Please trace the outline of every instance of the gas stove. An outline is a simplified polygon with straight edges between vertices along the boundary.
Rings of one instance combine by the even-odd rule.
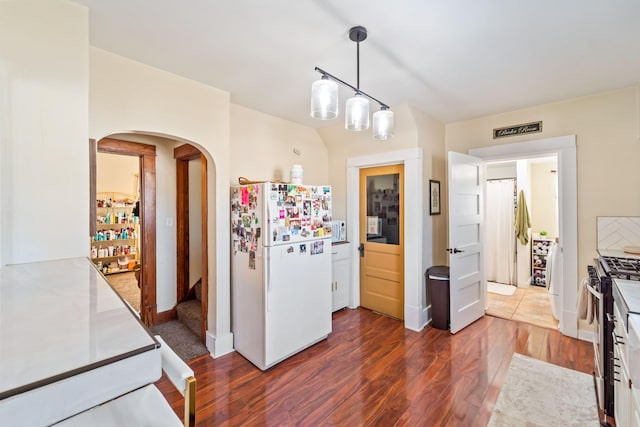
[[[611,256],[604,256],[600,255],[600,261],[605,273],[613,278],[632,280],[640,280],[640,259],[636,258]]]
[[[625,252],[622,250],[598,249],[597,251],[599,255],[599,262],[604,273],[611,278],[640,281],[640,255]]]

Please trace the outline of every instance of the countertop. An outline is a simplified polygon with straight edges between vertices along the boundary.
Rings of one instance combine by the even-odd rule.
[[[158,348],[160,346],[87,258],[74,258],[62,260],[12,265],[0,269],[0,400],[31,390]]]
[[[638,281],[622,279],[618,279],[614,278],[613,280],[629,310],[629,314],[630,313],[640,314],[640,282]]]
[[[636,254],[627,253],[622,250],[614,250],[602,249],[598,249],[597,252],[602,256],[621,258],[625,258],[640,259],[640,255]]]

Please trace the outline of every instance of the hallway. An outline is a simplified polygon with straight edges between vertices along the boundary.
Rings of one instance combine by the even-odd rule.
[[[488,307],[485,314],[497,317],[525,322],[538,326],[558,330],[558,321],[552,316],[552,310],[546,288],[535,286],[531,286],[527,288],[517,288],[514,294],[509,296],[488,292]]]

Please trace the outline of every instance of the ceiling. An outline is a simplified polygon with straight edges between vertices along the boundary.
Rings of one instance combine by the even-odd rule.
[[[367,28],[369,38],[360,44],[360,88],[392,107],[405,102],[446,123],[542,104],[638,84],[640,80],[640,0],[538,0],[534,1],[476,0],[268,0],[189,0],[72,0],[89,8],[91,45],[212,86],[229,92],[233,103],[312,127],[331,125],[337,121],[322,122],[309,118],[310,86],[320,76],[313,68],[317,66],[356,86],[356,44],[348,39],[348,29],[359,24]],[[341,108],[351,92],[340,89]]]

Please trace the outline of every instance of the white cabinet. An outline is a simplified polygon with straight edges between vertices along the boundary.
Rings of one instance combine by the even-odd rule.
[[[629,379],[631,383],[631,411],[630,409],[631,426],[636,427],[640,427],[640,315],[629,315],[628,340],[628,357]]]
[[[331,284],[332,288],[332,312],[349,306],[350,272],[350,259],[351,255],[350,250],[351,246],[348,242],[332,244],[332,280]]]
[[[613,377],[614,381],[614,416],[617,427],[626,427],[630,425],[631,417],[634,416],[632,406],[632,385],[629,379],[629,355],[628,336],[623,322],[623,318],[616,304],[614,304],[614,315],[616,319],[613,332],[614,352],[614,373]]]

